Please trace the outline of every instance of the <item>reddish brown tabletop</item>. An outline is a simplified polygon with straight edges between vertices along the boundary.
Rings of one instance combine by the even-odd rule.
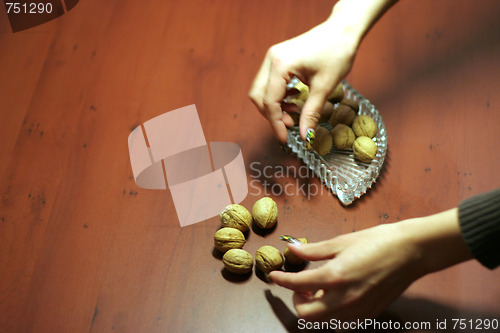
[[[213,251],[213,236],[220,224],[218,217],[181,228],[170,190],[147,190],[135,185],[126,141],[131,131],[153,117],[195,103],[207,141],[233,142],[241,147],[250,191],[241,204],[249,208],[273,186],[291,184],[288,195],[271,194],[279,207],[279,223],[269,234],[250,232],[245,249],[252,253],[264,243],[284,249],[279,234],[291,234],[318,241],[382,224],[427,215],[451,208],[467,197],[500,187],[498,130],[500,121],[500,40],[499,1],[401,0],[366,36],[347,81],[379,109],[387,127],[389,149],[378,182],[354,204],[345,208],[315,177],[275,174],[283,166],[301,167],[299,160],[279,148],[265,119],[258,114],[246,94],[268,47],[311,28],[329,15],[333,1],[85,1],[54,21],[13,34],[3,7],[0,19],[0,332],[293,332],[299,328],[289,290],[265,282],[254,273],[239,281],[224,273],[220,255]],[[414,283],[382,316],[387,320],[433,324],[431,331],[439,332],[435,323],[447,320],[449,331],[453,320],[500,319],[500,270],[489,271],[474,260],[428,276]],[[307,188],[315,188],[320,192],[312,196]]]

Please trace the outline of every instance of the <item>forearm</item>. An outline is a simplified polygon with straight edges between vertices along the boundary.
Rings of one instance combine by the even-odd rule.
[[[454,208],[434,215],[404,221],[400,223],[400,227],[404,236],[410,245],[415,247],[415,252],[418,253],[419,259],[418,260],[422,275],[441,270],[467,260],[472,259],[472,255],[468,247],[463,238],[460,227],[458,215],[458,209]]]
[[[334,6],[331,14],[324,24],[331,25],[333,29],[337,29],[343,32],[342,35],[351,37],[355,42],[358,45],[366,34],[382,15],[395,4],[399,0],[340,0]]]

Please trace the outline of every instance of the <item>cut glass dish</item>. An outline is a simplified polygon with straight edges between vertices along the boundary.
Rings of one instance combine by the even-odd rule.
[[[378,133],[373,139],[377,146],[377,152],[375,158],[369,163],[365,163],[355,160],[352,149],[346,150],[342,150],[338,149],[333,146],[329,153],[322,157],[313,150],[307,151],[304,147],[304,143],[300,136],[298,127],[293,127],[288,129],[288,134],[287,145],[314,173],[322,182],[325,186],[335,194],[343,205],[349,205],[366,193],[367,191],[377,179],[382,168],[387,150],[387,134],[384,122],[378,110],[372,104],[350,85],[344,81],[344,96],[359,102],[359,115],[369,115],[378,124]],[[295,77],[287,87],[292,88],[299,81]],[[331,130],[330,123],[322,123],[319,125]]]

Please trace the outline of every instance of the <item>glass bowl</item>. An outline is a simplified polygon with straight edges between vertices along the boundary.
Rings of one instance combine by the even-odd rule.
[[[378,110],[372,104],[350,85],[344,81],[344,96],[359,102],[359,115],[369,115],[378,124],[378,133],[373,139],[377,146],[377,152],[375,158],[369,163],[364,163],[355,159],[352,150],[340,150],[334,147],[331,150],[328,154],[322,157],[313,150],[309,151],[305,149],[303,141],[300,137],[298,127],[293,127],[288,129],[287,146],[305,163],[331,192],[337,196],[340,201],[343,205],[349,205],[366,193],[367,191],[377,179],[381,170],[386,155],[388,139],[384,122]],[[292,88],[299,81],[294,78],[287,87]],[[322,123],[319,125],[331,130],[330,123]]]

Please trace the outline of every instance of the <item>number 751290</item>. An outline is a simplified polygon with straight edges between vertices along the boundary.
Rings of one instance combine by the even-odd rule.
[[[491,329],[495,330],[499,328],[499,323],[498,319],[468,319],[470,320],[462,319],[452,319],[453,326],[453,330],[457,329],[462,330],[468,329],[469,330],[487,330]]]
[[[37,14],[52,13],[53,7],[50,2],[46,3],[26,2],[21,3],[19,2],[5,2],[6,6],[7,14]]]

